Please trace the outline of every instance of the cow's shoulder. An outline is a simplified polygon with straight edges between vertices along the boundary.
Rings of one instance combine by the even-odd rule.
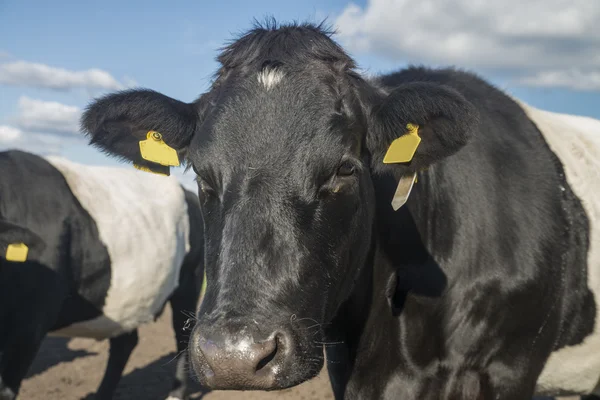
[[[55,256],[45,260],[50,268],[59,263],[65,263],[65,259],[58,259],[55,249],[70,245],[71,228],[75,224],[82,227],[90,225],[89,216],[81,207],[61,171],[41,156],[18,150],[0,152],[0,194],[0,218],[27,228],[38,235],[46,242],[48,251]],[[65,258],[70,255],[68,251],[58,251]],[[85,232],[89,233],[90,229],[85,228]]]
[[[434,68],[419,66],[412,66],[373,78],[375,83],[387,88],[393,88],[403,84],[407,84],[417,82],[422,82],[445,85],[454,89],[473,102],[477,108],[490,107],[496,108],[501,107],[511,108],[516,106],[513,101],[501,90],[488,81],[471,71],[448,67],[442,68]],[[474,100],[486,100],[482,102],[477,102]]]

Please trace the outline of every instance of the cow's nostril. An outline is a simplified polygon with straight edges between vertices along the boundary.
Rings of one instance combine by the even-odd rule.
[[[245,390],[253,389],[268,390],[276,384],[277,375],[287,356],[290,341],[285,333],[279,332],[269,335],[267,340],[255,341],[253,337],[248,335],[228,335],[222,332],[207,334],[202,332],[198,334],[196,352],[193,361],[194,369],[203,384],[212,389],[222,389]]]
[[[278,343],[279,342],[276,336],[272,341],[274,345],[272,351],[263,358],[261,359],[257,365],[255,370],[257,373],[269,364],[275,357],[279,348]]]

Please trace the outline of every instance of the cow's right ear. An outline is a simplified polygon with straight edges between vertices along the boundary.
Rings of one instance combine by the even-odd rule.
[[[95,100],[88,106],[81,119],[81,129],[90,139],[90,144],[99,148],[109,154],[125,159],[143,167],[154,165],[179,165],[180,156],[188,146],[195,132],[198,119],[198,113],[193,103],[186,103],[148,89],[137,89],[113,93]]]

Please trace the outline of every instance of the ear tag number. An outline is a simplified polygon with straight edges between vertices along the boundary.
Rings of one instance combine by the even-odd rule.
[[[400,208],[406,203],[411,192],[414,184],[417,180],[417,175],[418,174],[414,173],[403,177],[399,180],[397,188],[391,203],[393,209],[396,211]]]
[[[403,135],[392,142],[389,147],[383,160],[383,163],[389,164],[390,163],[403,163],[411,161],[421,141],[421,139],[418,134],[418,125],[409,123],[407,125],[408,133]]]
[[[14,244],[9,244],[7,248],[6,255],[6,260],[16,262],[23,262],[27,260],[28,251],[28,247],[23,243],[16,243]]]
[[[180,164],[176,150],[167,145],[163,140],[162,136],[159,132],[153,131],[149,131],[147,135],[147,139],[139,142],[141,156],[146,160],[166,166],[179,166]]]

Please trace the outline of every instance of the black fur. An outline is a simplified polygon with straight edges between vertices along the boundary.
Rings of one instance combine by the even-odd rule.
[[[265,366],[272,369],[272,380],[240,380],[234,371],[214,384],[221,389],[283,389],[316,376],[323,362],[321,343],[325,343],[335,398],[509,400],[532,398],[536,381],[551,351],[580,342],[593,331],[596,305],[587,285],[588,220],[581,204],[567,184],[561,164],[548,147],[538,129],[512,99],[471,73],[450,69],[410,68],[369,81],[358,74],[352,59],[317,26],[297,25],[256,27],[225,48],[219,57],[221,64],[211,89],[192,104],[198,116],[192,136],[187,128],[163,133],[166,141],[187,152],[187,160],[197,173],[205,227],[208,287],[190,349],[194,370],[202,382],[211,384],[209,360],[199,344],[219,335],[234,338],[244,334],[258,342],[277,332],[281,348]],[[137,144],[119,126],[137,126],[141,131],[153,128],[143,120],[108,117],[143,105],[135,98],[108,97],[112,111],[106,113],[107,102],[94,103],[87,110],[107,122],[105,129],[84,122],[83,127],[95,145],[135,161]],[[390,142],[405,132],[407,122],[419,124],[422,141],[413,160],[405,165],[381,163]],[[399,176],[418,170],[418,181],[407,204],[395,213],[389,205]],[[257,74],[272,69],[283,77],[269,89],[259,82]],[[166,115],[167,108],[161,106],[156,115]]]

